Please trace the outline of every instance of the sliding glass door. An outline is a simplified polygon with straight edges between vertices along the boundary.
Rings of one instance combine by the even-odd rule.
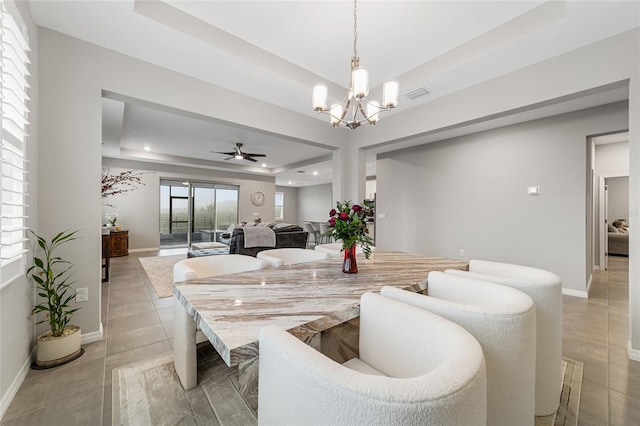
[[[160,183],[160,241],[161,247],[189,246],[193,243],[218,241],[222,233],[227,230],[230,225],[238,222],[238,193],[239,189],[237,186],[203,182],[195,182],[167,180],[162,179]]]

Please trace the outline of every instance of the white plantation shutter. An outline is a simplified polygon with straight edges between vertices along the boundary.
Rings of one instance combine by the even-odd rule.
[[[28,83],[29,50],[26,28],[17,12],[10,13],[9,10],[13,5],[4,0],[0,0],[1,10],[0,14],[1,26],[0,40],[1,44],[0,85],[2,104],[0,115],[3,124],[0,129],[1,143],[1,161],[0,170],[1,182],[0,205],[0,260],[3,267],[12,260],[21,259],[24,252],[26,211],[25,199],[27,192],[25,149],[29,112],[27,105],[29,99],[27,92],[30,87]]]

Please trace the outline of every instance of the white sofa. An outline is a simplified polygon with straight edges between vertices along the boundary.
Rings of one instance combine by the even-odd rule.
[[[411,306],[371,293],[366,293],[361,299],[360,332],[360,357],[348,361],[343,365],[335,362],[280,328],[273,326],[264,327],[260,333],[259,393],[258,424],[266,425],[486,425],[486,374],[483,352],[477,340],[461,327],[441,317]]]

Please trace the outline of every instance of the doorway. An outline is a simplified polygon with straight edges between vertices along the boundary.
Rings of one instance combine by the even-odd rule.
[[[623,131],[590,138],[593,157],[592,165],[593,179],[593,219],[592,241],[593,253],[591,265],[593,270],[607,270],[608,255],[624,255],[624,251],[620,250],[619,240],[614,238],[614,252],[610,252],[609,244],[611,240],[609,232],[614,221],[621,219],[628,222],[629,198],[628,184],[629,168],[629,139],[627,131]]]
[[[198,182],[161,179],[160,184],[160,248],[175,247],[190,247],[192,243],[203,242],[214,242],[219,241],[220,237],[230,226],[238,221],[238,186],[204,182]]]

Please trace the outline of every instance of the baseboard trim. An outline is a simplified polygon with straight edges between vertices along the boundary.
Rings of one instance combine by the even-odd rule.
[[[588,297],[588,293],[587,291],[583,291],[563,288],[562,290],[562,294],[565,295],[582,298],[587,299]]]
[[[0,401],[0,419],[2,419],[27,376],[29,372],[32,363],[35,358],[36,347],[34,346],[26,360],[25,360],[18,373],[4,395]]]
[[[640,350],[634,349],[631,346],[631,344],[630,339],[627,344],[627,351],[629,359],[640,362]]]
[[[100,325],[99,330],[94,332],[88,333],[83,333],[81,337],[81,344],[86,344],[95,342],[99,341],[103,339],[103,325],[101,321]]]
[[[160,250],[160,249],[159,245],[158,247],[145,248],[131,249],[127,250],[131,253],[144,252],[152,251],[156,251]]]

